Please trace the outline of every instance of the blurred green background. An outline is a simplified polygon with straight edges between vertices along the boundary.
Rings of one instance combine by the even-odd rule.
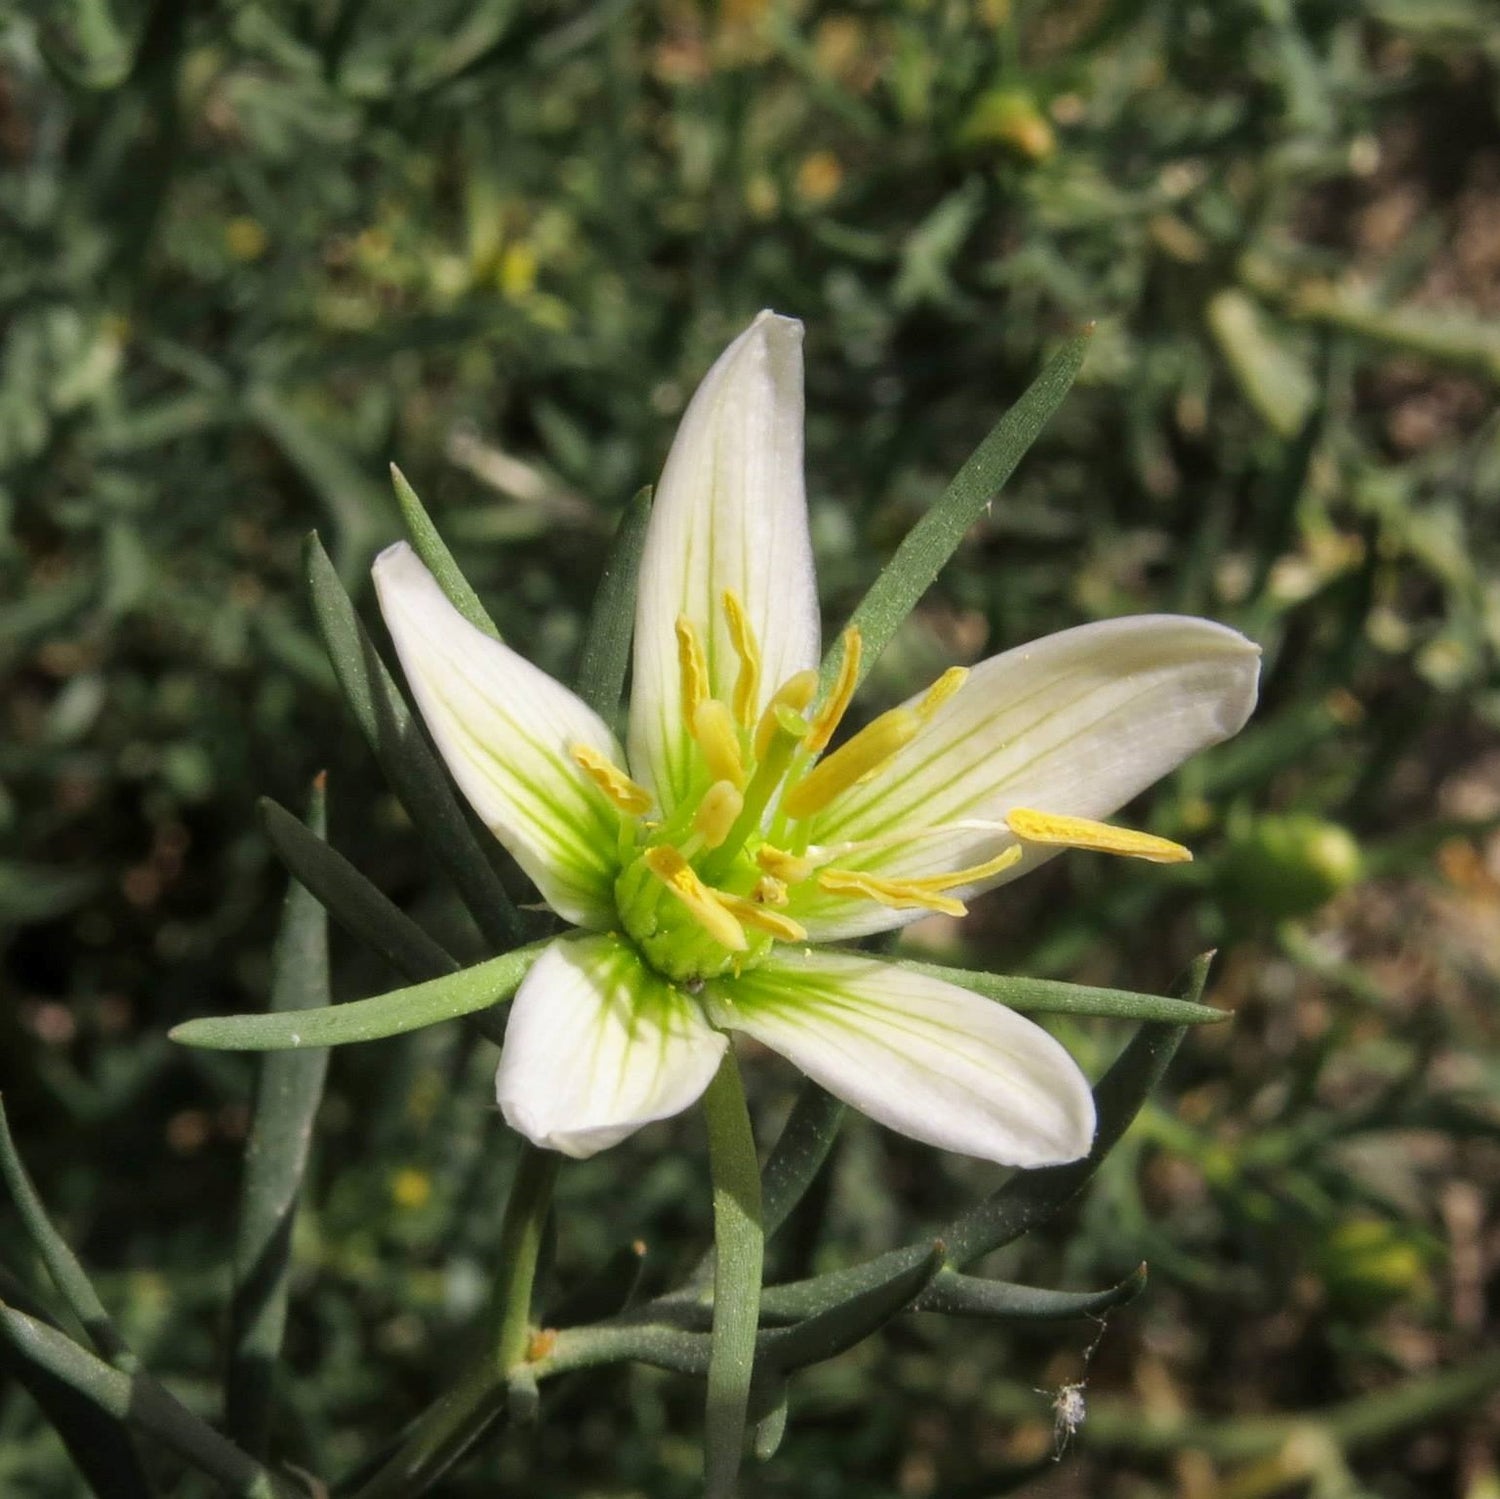
[[[1086,1373],[1089,1420],[1063,1463],[1051,1460],[1049,1389],[1082,1376],[1092,1323],[1007,1333],[918,1317],[799,1381],[787,1441],[751,1488],[786,1496],[1493,1496],[1500,1244],[1500,422],[1500,31],[1485,0],[1184,0],[558,3],[512,0],[70,0],[0,18],[0,1082],[37,1182],[140,1352],[191,1404],[213,1411],[251,1061],[172,1048],[164,1031],[185,1016],[263,1007],[281,875],[256,823],[257,796],[302,806],[312,774],[328,769],[332,841],[458,952],[484,951],[344,718],[301,591],[299,545],[316,526],[365,607],[367,562],[397,528],[383,466],[400,461],[511,642],[566,677],[617,514],[656,473],[686,396],[717,351],[763,305],[806,320],[809,487],[827,623],[834,630],[898,540],[1066,332],[1098,320],[1084,375],[1032,454],[883,661],[864,702],[882,706],[945,667],[1083,620],[1152,609],[1200,612],[1244,628],[1266,648],[1264,703],[1249,729],[1133,810],[1200,855],[1185,872],[1072,856],[984,901],[964,928],[924,923],[908,944],[998,969],[1160,990],[1206,945],[1221,947],[1210,994],[1234,1021],[1193,1034],[1160,1095],[1078,1206],[988,1267],[1008,1278],[1081,1288],[1151,1265],[1146,1295],[1113,1316]],[[491,1105],[492,1045],[456,1025],[334,1055],[300,1230],[280,1452],[324,1475],[347,1470],[444,1385],[482,1292],[513,1153]],[[700,1395],[665,1374],[609,1371],[549,1391],[541,1429],[505,1438],[442,1493],[675,1497],[696,1492]],[[654,1285],[694,1259],[709,1221],[703,1138],[691,1116],[563,1173],[552,1298],[639,1237]],[[934,1154],[853,1118],[821,1189],[776,1258],[780,1274],[841,1264],[898,1241],[994,1184],[994,1168]],[[49,1499],[82,1491],[32,1403],[0,1383],[0,1492]],[[335,984],[348,997],[394,988],[398,976],[338,937]],[[752,1069],[753,1109],[768,1139],[795,1083],[771,1060]],[[1095,1074],[1124,1040],[1116,1024],[1057,1027]],[[38,1292],[44,1283],[5,1204],[0,1261]],[[174,1494],[203,1492],[153,1453]]]

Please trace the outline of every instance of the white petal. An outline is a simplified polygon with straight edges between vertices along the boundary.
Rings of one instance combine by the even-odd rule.
[[[675,622],[683,613],[696,624],[705,643],[712,695],[729,701],[738,669],[721,601],[726,588],[738,592],[760,644],[762,663],[759,709],[787,676],[818,664],[820,632],[803,475],[802,325],[764,311],[712,366],[686,409],[657,488],[639,578],[629,739],[632,772],[671,807],[687,792],[688,740],[682,722]]]
[[[619,1142],[644,1124],[680,1113],[699,1098],[711,1080],[725,1051],[728,1039],[710,1026],[697,1002],[644,968],[633,949],[617,937],[598,935],[555,942],[531,968],[513,1002],[497,1077],[497,1096],[505,1121],[535,1144],[581,1159]]]
[[[716,981],[708,987],[716,1020],[750,1035],[786,1057],[816,1082],[879,1122],[927,1144],[1005,1164],[1030,1167],[1076,1160],[1089,1150],[1096,1122],[1088,1081],[1062,1046],[1037,1025],[999,1004],[949,984],[868,957],[808,950],[781,953],[739,978]]]
[[[975,668],[961,690],[939,708],[928,725],[873,778],[836,798],[816,819],[810,836],[816,845],[887,839],[935,828],[943,832],[836,860],[839,866],[907,878],[955,871],[983,863],[1017,841],[1009,832],[952,826],[965,822],[995,825],[1015,807],[1104,820],[1191,755],[1238,732],[1255,706],[1259,667],[1259,648],[1236,631],[1200,618],[1160,615],[1131,617],[1073,628],[989,659]],[[922,917],[923,911],[895,912],[865,902],[820,895],[795,904],[791,911],[820,942],[887,929]],[[1020,861],[996,877],[950,892],[960,899],[1016,878],[1057,852],[1031,846]]]
[[[613,882],[616,876],[619,814],[587,778],[568,752],[570,744],[583,743],[623,765],[621,750],[605,723],[572,693],[503,644],[480,632],[456,611],[412,549],[402,542],[380,554],[373,571],[382,612],[422,717],[449,770],[480,817],[533,880],[550,907],[569,921],[597,929],[614,921]]]

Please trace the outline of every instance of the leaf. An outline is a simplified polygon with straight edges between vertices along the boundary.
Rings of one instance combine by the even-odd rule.
[[[292,1050],[380,1039],[466,1015],[510,999],[529,968],[550,943],[542,940],[438,979],[363,1000],[309,1010],[201,1018],[181,1023],[169,1033],[171,1039],[182,1044],[225,1050]]]
[[[767,1239],[781,1227],[816,1178],[834,1144],[846,1110],[844,1103],[810,1081],[804,1081],[793,1109],[763,1168],[763,1221]]]
[[[967,531],[1002,488],[1071,387],[1083,363],[1091,333],[1086,332],[1066,342],[1020,399],[1008,410],[959,471],[935,504],[912,528],[852,614],[849,623],[860,631],[863,644],[859,680],[863,678],[959,545]],[[822,666],[822,682],[825,692],[836,676],[843,648],[838,642],[826,653]]]
[[[1220,1023],[1231,1018],[1231,1012],[1179,999],[1019,976],[999,975],[908,960],[898,960],[897,965],[963,987],[1024,1013],[1061,1013],[1185,1025]]]
[[[497,640],[502,638],[498,628],[458,566],[452,554],[442,539],[416,493],[399,468],[392,464],[390,470],[406,533],[414,550],[438,583],[445,595],[463,617],[484,633]]]
[[[608,722],[615,721],[623,695],[633,633],[637,582],[651,508],[652,490],[648,485],[636,494],[621,517],[595,597],[577,679],[577,695]]]
[[[447,777],[364,629],[316,534],[307,543],[306,560],[309,587],[317,622],[348,706],[391,786],[485,935],[498,948],[512,947],[521,935],[521,919],[473,832]]]
[[[1113,1286],[1097,1292],[1066,1292],[987,1279],[946,1270],[936,1276],[921,1296],[917,1310],[999,1321],[1062,1320],[1095,1315],[1130,1302],[1145,1288],[1148,1267],[1143,1263],[1130,1275]]]
[[[229,1434],[252,1455],[263,1459],[268,1447],[274,1375],[285,1326],[293,1223],[327,1065],[326,1050],[307,1053],[276,1053],[263,1058],[249,1133],[234,1254],[225,1409]],[[286,896],[273,959],[271,1011],[292,1015],[331,1004],[326,912],[314,894],[295,882]],[[308,819],[310,835],[320,842],[326,827],[324,777],[315,782]]]
[[[1229,287],[1217,293],[1207,304],[1208,324],[1234,376],[1249,403],[1274,432],[1287,440],[1297,435],[1315,408],[1318,393],[1314,379],[1304,360],[1293,350],[1285,333],[1275,328],[1257,303],[1241,290]]]

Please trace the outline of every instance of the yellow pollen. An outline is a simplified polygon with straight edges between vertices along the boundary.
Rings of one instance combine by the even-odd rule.
[[[720,892],[715,892],[717,898],[728,912],[745,926],[764,932],[781,941],[792,942],[804,941],[807,935],[806,930],[800,923],[768,909],[752,900]]]
[[[922,720],[916,712],[905,708],[896,708],[880,716],[819,763],[797,784],[788,791],[782,802],[782,810],[792,818],[803,818],[827,806],[837,795],[884,766],[897,752],[914,738],[922,726]]]
[[[661,844],[646,851],[642,858],[648,868],[683,905],[698,924],[712,939],[731,951],[746,951],[749,945],[742,926],[726,908],[719,893],[706,886],[676,848]]]
[[[816,866],[811,859],[786,852],[770,844],[764,844],[756,852],[756,862],[766,874],[788,885],[798,884],[810,877]]]
[[[757,760],[764,759],[778,728],[786,728],[784,714],[800,714],[811,701],[816,691],[819,678],[816,670],[809,669],[792,675],[776,692],[762,715],[754,736],[754,752]]]
[[[1016,836],[1026,842],[1108,853],[1163,863],[1190,862],[1193,856],[1190,850],[1165,838],[1088,819],[1017,808],[1006,814],[1005,823]]]
[[[944,672],[929,688],[917,706],[916,711],[925,721],[944,703],[957,693],[964,684],[969,674],[968,668],[954,667]]]
[[[681,692],[681,707],[684,720],[690,727],[693,723],[697,708],[709,695],[707,662],[701,637],[695,625],[686,615],[678,615],[675,627],[678,646]]]
[[[693,820],[694,831],[701,837],[706,848],[713,849],[719,847],[727,836],[743,808],[743,798],[740,791],[731,780],[723,779],[715,782],[703,796]]]
[[[654,801],[652,794],[629,777],[600,752],[585,744],[575,743],[569,746],[571,756],[603,794],[621,811],[637,817],[651,808]]]
[[[738,722],[747,729],[752,726],[759,692],[761,665],[758,644],[745,612],[744,604],[736,592],[732,589],[724,591],[723,600],[733,646],[740,662],[740,668],[733,692],[733,709]]]
[[[806,748],[813,753],[819,753],[827,746],[849,706],[857,686],[862,647],[861,637],[857,628],[852,626],[843,632],[843,652],[838,675],[831,695],[814,717],[806,742]]]
[[[716,698],[707,698],[698,704],[689,722],[693,736],[702,750],[711,775],[718,781],[730,781],[737,789],[744,786],[746,778],[735,721],[728,707]]]
[[[828,893],[863,896],[891,909],[924,909],[959,917],[967,914],[967,907],[960,901],[929,889],[917,881],[883,878],[859,872],[825,868],[817,874],[818,885]]]
[[[760,905],[783,906],[790,902],[786,883],[769,875],[762,875],[751,891],[751,900]]]

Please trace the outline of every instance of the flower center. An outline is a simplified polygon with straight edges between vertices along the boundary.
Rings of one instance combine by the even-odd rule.
[[[710,694],[707,660],[699,628],[684,615],[676,621],[682,722],[693,749],[688,793],[666,819],[651,819],[654,796],[599,752],[581,744],[570,747],[576,764],[622,815],[616,902],[622,926],[651,966],[669,980],[689,984],[759,964],[775,942],[806,941],[807,930],[785,910],[805,890],[875,902],[896,910],[928,910],[962,917],[967,908],[948,892],[986,880],[1021,859],[1024,843],[1076,846],[1167,861],[1191,856],[1166,840],[1077,818],[1013,809],[1003,822],[918,828],[887,840],[822,848],[811,845],[811,821],[845,791],[880,775],[969,676],[963,667],[947,670],[915,704],[891,709],[825,755],[858,683],[862,640],[856,627],[845,630],[839,675],[825,700],[813,709],[820,674],[801,670],[777,687],[760,712],[761,654],[740,598],[728,590],[721,599],[739,668],[728,703]],[[837,861],[884,847],[978,828],[1015,838],[991,860],[946,874],[907,878],[837,867]]]

